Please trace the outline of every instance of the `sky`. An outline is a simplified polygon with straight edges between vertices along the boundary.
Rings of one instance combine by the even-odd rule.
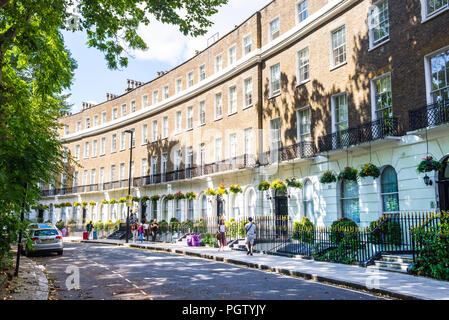
[[[85,34],[81,32],[64,32],[65,43],[78,65],[75,74],[72,85],[65,93],[72,93],[68,103],[73,104],[72,113],[80,112],[83,102],[100,103],[106,100],[106,93],[120,94],[124,93],[127,86],[126,80],[130,79],[147,82],[157,77],[157,71],[168,71],[190,58],[194,56],[195,50],[204,50],[207,46],[207,39],[218,32],[220,37],[225,35],[248,18],[254,13],[272,1],[270,0],[229,0],[228,4],[219,8],[219,12],[210,18],[214,23],[209,29],[206,35],[194,38],[184,36],[176,26],[164,25],[155,20],[146,27],[140,27],[139,33],[148,45],[148,50],[133,52],[128,61],[128,67],[122,70],[109,70],[103,54],[96,49],[87,47]]]

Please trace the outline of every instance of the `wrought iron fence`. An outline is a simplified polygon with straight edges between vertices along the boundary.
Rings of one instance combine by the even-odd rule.
[[[435,126],[440,125],[445,123],[449,123],[449,99],[445,99],[435,103],[422,107],[418,109],[409,111],[409,130],[416,130],[424,128],[431,126]]]

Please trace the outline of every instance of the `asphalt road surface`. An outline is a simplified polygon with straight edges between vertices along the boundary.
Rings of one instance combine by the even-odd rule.
[[[31,258],[45,266],[51,278],[55,280],[56,292],[56,299],[65,300],[106,300],[115,299],[126,300],[130,299],[169,300],[275,300],[370,300],[383,298],[371,294],[272,273],[193,257],[112,246],[89,244],[65,243],[64,256],[53,254],[37,255]]]

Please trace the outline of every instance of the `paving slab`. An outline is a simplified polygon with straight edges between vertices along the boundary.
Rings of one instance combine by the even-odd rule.
[[[445,300],[449,300],[449,282],[411,275],[365,268],[357,266],[317,261],[306,259],[294,258],[256,253],[252,256],[247,255],[246,252],[233,250],[227,247],[223,253],[214,248],[198,247],[189,247],[182,243],[143,243],[143,244],[131,242],[127,244],[122,240],[83,240],[79,242],[125,246],[135,248],[169,252],[177,254],[181,254],[208,259],[270,271],[292,276],[296,276],[317,281],[343,285],[372,292],[379,293],[402,299]]]

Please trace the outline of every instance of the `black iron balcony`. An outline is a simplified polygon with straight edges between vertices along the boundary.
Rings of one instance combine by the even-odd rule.
[[[318,142],[318,152],[323,152],[340,149],[346,147],[380,139],[382,139],[388,136],[399,136],[399,123],[397,118],[392,117],[390,118],[384,118],[380,119],[341,131],[319,137]]]
[[[260,155],[259,160],[260,165],[266,165],[274,163],[296,159],[305,159],[310,158],[314,156],[316,152],[315,147],[312,142],[308,141],[303,141],[298,143],[275,150],[271,150],[263,153]]]
[[[449,99],[447,99],[413,110],[409,111],[409,130],[416,130],[428,127],[437,126],[445,123],[449,123]]]

